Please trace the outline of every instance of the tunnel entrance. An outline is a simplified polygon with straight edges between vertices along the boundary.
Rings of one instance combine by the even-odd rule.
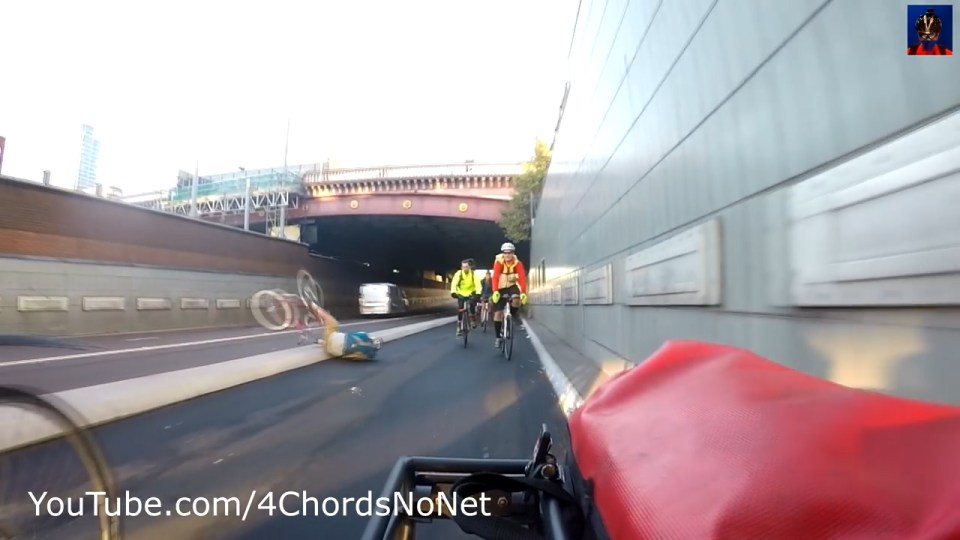
[[[411,285],[421,280],[424,272],[435,272],[439,274],[453,274],[463,258],[471,257],[477,260],[477,268],[490,269],[502,243],[508,241],[496,222],[458,218],[423,216],[365,215],[361,216],[329,216],[301,220],[301,241],[309,245],[312,252],[324,256],[354,261],[369,267],[384,275],[383,279],[403,285]],[[529,247],[527,243],[517,243],[518,254],[529,267]]]

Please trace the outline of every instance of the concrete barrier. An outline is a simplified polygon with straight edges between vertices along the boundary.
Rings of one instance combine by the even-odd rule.
[[[87,335],[257,325],[250,308],[250,299],[259,290],[277,288],[296,293],[297,285],[293,274],[289,278],[249,274],[227,274],[215,272],[63,261],[34,258],[0,257],[0,326],[5,334],[41,335],[71,337]],[[335,273],[331,278],[321,269],[312,271],[323,289],[325,306],[340,319],[358,316],[358,288],[362,275],[351,281]],[[419,309],[445,306],[449,297],[441,291],[407,289],[411,305]]]
[[[181,370],[53,393],[46,396],[56,403],[63,403],[81,416],[80,421],[82,427],[92,427],[219,391],[327,360],[328,356],[320,347],[307,346]],[[56,437],[63,432],[51,422],[44,421],[33,412],[28,412],[5,405],[0,408],[0,452],[8,451]],[[386,342],[393,341],[428,330],[453,323],[456,317],[446,317],[370,333]]]
[[[428,309],[456,306],[456,301],[450,297],[449,292],[441,290],[424,290],[414,293],[409,289],[404,289],[408,296],[410,310],[430,310]]]

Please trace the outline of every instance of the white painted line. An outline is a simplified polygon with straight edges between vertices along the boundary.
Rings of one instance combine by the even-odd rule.
[[[303,330],[286,330],[275,332],[267,332],[258,334],[211,339],[191,342],[146,346],[124,349],[91,352],[41,358],[37,358],[0,362],[0,368],[20,365],[37,364],[84,358],[146,352],[205,345],[260,338],[300,332]],[[341,327],[348,327],[368,324],[372,322],[362,321],[342,324]],[[143,340],[152,338],[133,338],[126,341]],[[320,329],[316,326],[315,330]]]
[[[304,346],[212,364],[58,392],[45,395],[56,403],[64,403],[81,415],[76,420],[81,427],[88,428],[187,400],[324,361],[330,359],[321,347],[308,347]],[[50,421],[29,410],[16,407],[0,407],[0,426],[12,426],[16,429],[0,429],[0,453],[62,435],[62,430]],[[386,342],[397,340],[434,328],[452,324],[457,317],[445,317],[387,329],[372,334]],[[366,324],[365,321],[340,326]]]
[[[529,323],[523,325],[538,356],[548,378],[557,396],[559,405],[565,416],[569,417],[583,402],[583,397],[558,365],[552,356],[543,345]]]
[[[131,342],[142,341],[154,340],[158,340],[161,338],[154,336],[150,337],[146,337],[134,338],[126,339],[125,341]]]

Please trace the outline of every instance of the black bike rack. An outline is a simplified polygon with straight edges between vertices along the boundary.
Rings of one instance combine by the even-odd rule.
[[[443,492],[451,500],[451,486],[461,479],[480,472],[519,477],[529,476],[534,467],[554,466],[561,484],[566,483],[568,471],[557,463],[549,452],[552,443],[551,436],[543,425],[532,459],[487,459],[408,456],[398,459],[388,477],[380,497],[392,502],[397,495],[406,498],[409,493],[413,493],[414,505],[419,498],[430,498],[437,502],[438,493]],[[507,518],[519,524],[540,526],[547,540],[570,540],[563,521],[560,502],[547,496],[532,498],[526,493],[508,494],[492,490],[484,493],[494,503],[489,510],[492,515]],[[376,515],[371,518],[360,540],[414,540],[417,523],[429,523],[436,519],[452,519],[443,510],[442,505],[434,504],[435,512],[429,515],[407,515],[393,511],[388,515]]]

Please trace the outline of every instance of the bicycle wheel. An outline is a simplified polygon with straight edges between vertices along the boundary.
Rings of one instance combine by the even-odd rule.
[[[504,348],[504,354],[508,362],[511,361],[513,349],[513,318],[512,314],[508,314],[505,318],[504,323],[504,338],[503,342]]]
[[[464,310],[461,315],[461,320],[460,322],[464,348],[466,348],[468,344],[468,336],[470,329],[469,314],[469,310]]]
[[[306,270],[300,269],[297,274],[298,293],[305,304],[309,307],[315,305],[322,308],[324,307],[324,296],[322,288],[318,282]]]
[[[481,310],[481,320],[480,322],[483,333],[486,333],[487,327],[487,321],[489,317],[489,311],[486,305],[484,305]]]
[[[281,331],[289,327],[293,322],[294,315],[289,305],[284,300],[281,294],[272,290],[261,290],[254,294],[251,300],[251,307],[252,313],[256,321],[262,326],[268,330],[273,331]]]
[[[121,536],[121,522],[119,516],[119,507],[113,509],[114,516],[109,515],[107,501],[112,501],[114,506],[120,505],[119,499],[112,473],[103,454],[92,435],[80,426],[79,415],[64,403],[47,397],[40,397],[37,393],[14,387],[0,386],[0,407],[15,407],[40,416],[55,430],[56,437],[51,443],[62,440],[66,441],[71,454],[79,458],[85,472],[84,477],[90,481],[90,489],[82,490],[104,493],[102,497],[84,499],[84,503],[96,501],[96,511],[85,511],[81,517],[88,517],[96,520],[101,540],[118,540]],[[49,537],[50,530],[40,534],[36,527],[31,527],[22,535],[10,524],[18,513],[15,505],[12,512],[0,511],[5,520],[0,525],[0,539],[9,540],[20,538]],[[0,478],[0,484],[15,484],[17,479],[11,480],[11,475],[3,474]],[[39,519],[31,501],[28,516]],[[39,476],[34,469],[25,475],[32,480]],[[9,455],[17,456],[18,450],[14,450],[8,454],[0,453],[0,459]],[[71,530],[70,537],[76,537]]]

